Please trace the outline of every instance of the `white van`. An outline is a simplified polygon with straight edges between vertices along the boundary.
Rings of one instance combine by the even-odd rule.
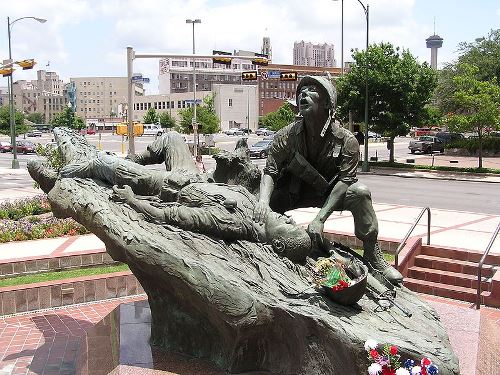
[[[144,130],[143,135],[160,136],[163,134],[164,129],[162,129],[160,125],[152,124],[144,124],[143,127]]]

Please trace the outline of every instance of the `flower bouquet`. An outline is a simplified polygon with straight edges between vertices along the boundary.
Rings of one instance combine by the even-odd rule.
[[[397,346],[386,344],[381,346],[374,340],[370,339],[365,342],[364,348],[368,353],[368,359],[374,362],[368,367],[368,375],[437,375],[439,371],[437,366],[433,364],[429,358],[423,357],[418,365],[413,359],[407,359],[402,366],[401,364]]]
[[[345,266],[345,264],[338,260],[330,258],[320,258],[312,269],[313,281],[317,288],[325,292],[328,297],[334,301],[343,305],[351,305],[356,303],[363,295],[366,289],[367,275],[367,271],[366,267],[357,267],[358,273],[357,275],[350,267]]]

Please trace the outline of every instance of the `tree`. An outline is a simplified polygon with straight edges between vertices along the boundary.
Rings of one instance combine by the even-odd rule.
[[[82,118],[76,115],[72,109],[67,107],[60,112],[56,113],[50,123],[55,127],[66,127],[78,130],[82,129],[86,127],[84,122]]]
[[[462,64],[474,65],[480,68],[475,74],[477,79],[481,81],[490,81],[495,77],[497,84],[500,83],[500,29],[496,30],[491,30],[487,37],[478,38],[472,43],[463,42],[459,44],[460,55],[458,59],[458,65],[463,66]]]
[[[0,134],[10,134],[10,122],[9,105],[4,106],[0,107]],[[24,117],[23,113],[15,109],[14,120],[15,125],[16,129],[16,134],[23,134],[27,132],[27,127],[24,123]]]
[[[213,94],[204,98],[203,103],[197,107],[197,120],[199,125],[198,132],[202,134],[212,134],[220,131],[220,120],[215,111],[214,102],[215,95]],[[181,119],[177,126],[177,130],[182,133],[190,133],[192,130],[193,106],[188,108],[182,109],[179,112]]]
[[[454,77],[455,91],[451,103],[454,111],[447,114],[447,122],[449,130],[462,132],[469,131],[477,132],[479,143],[478,155],[479,159],[478,167],[482,169],[482,146],[484,134],[486,129],[491,128],[495,129],[500,127],[500,88],[495,77],[488,81],[480,81],[479,67],[463,63],[459,67],[461,74]]]
[[[176,126],[176,122],[174,118],[171,116],[169,112],[161,112],[159,116],[159,122],[162,128],[173,128]]]
[[[27,114],[26,119],[29,121],[36,124],[41,124],[45,123],[45,117],[42,113],[36,112]]]
[[[158,115],[154,107],[150,107],[146,113],[143,118],[144,123],[147,124],[157,124],[158,122]]]
[[[355,63],[350,72],[346,74],[337,81],[338,100],[337,116],[344,122],[348,121],[349,111],[352,111],[354,121],[359,122],[364,121],[366,63],[369,67],[368,76],[369,95],[368,93],[369,123],[370,129],[390,138],[390,161],[394,162],[394,137],[408,134],[410,127],[420,125],[426,118],[425,106],[428,102],[436,85],[436,74],[426,63],[420,64],[412,54],[407,50],[395,48],[389,43],[382,43],[378,45],[369,46],[368,51],[354,51],[353,56]]]
[[[295,114],[292,109],[290,103],[286,102],[279,107],[276,111],[268,113],[268,114],[262,117],[260,122],[267,128],[274,131],[277,131],[289,124],[295,119]]]
[[[500,46],[500,29],[491,31],[487,37],[477,38],[473,43],[463,42],[459,44],[460,55],[456,62],[447,64],[439,73],[439,77],[438,86],[435,93],[435,101],[443,113],[451,112],[455,110],[456,101],[454,100],[454,96],[456,89],[454,78],[459,75],[468,74],[468,72],[464,72],[465,67],[473,65],[479,68],[476,72],[475,78],[479,81],[491,81],[496,77],[496,84],[500,83]]]

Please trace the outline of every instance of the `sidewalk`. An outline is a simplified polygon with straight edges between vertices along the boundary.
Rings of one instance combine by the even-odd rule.
[[[483,252],[500,220],[500,215],[496,215],[437,209],[432,209],[432,215],[430,231],[431,244],[449,248],[457,248]],[[88,254],[106,251],[104,245],[93,233],[89,235],[0,244],[0,264],[14,261],[65,256],[66,255]],[[379,222],[379,240],[398,244],[410,228],[423,208],[401,205],[379,204],[373,203]],[[339,237],[352,236],[354,231],[354,223],[350,211],[334,212],[325,223],[325,231]],[[316,215],[319,209],[315,208],[296,209],[290,212],[294,220],[300,225],[307,226]],[[427,236],[427,229],[426,214],[415,228],[411,238],[422,237],[425,244]],[[490,251],[493,254],[500,254],[500,240],[496,240]]]

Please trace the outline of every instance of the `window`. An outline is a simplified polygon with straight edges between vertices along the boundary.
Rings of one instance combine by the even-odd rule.
[[[178,101],[177,104],[177,108],[181,108],[181,101]]]
[[[233,102],[231,98],[229,98],[228,101],[228,106],[231,107],[232,107]]]

